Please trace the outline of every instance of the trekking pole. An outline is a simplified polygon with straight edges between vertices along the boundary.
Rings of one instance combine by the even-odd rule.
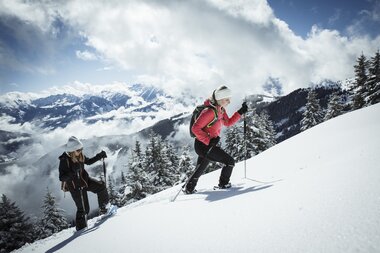
[[[244,147],[245,151],[244,154],[245,152],[244,159],[244,178],[247,178],[246,173],[246,168],[247,152],[247,140],[246,135],[247,125],[246,118],[246,114],[245,112],[243,116],[244,124]],[[245,96],[244,103],[246,103],[247,98]]]
[[[185,187],[189,182],[190,180],[194,175],[198,169],[207,159],[207,157],[210,152],[213,148],[215,146],[212,146],[207,152],[205,155],[205,156],[201,163],[198,164],[191,175],[182,186],[176,194],[171,200],[171,202],[174,202],[180,193]]]
[[[83,187],[81,186],[79,186],[81,201],[84,214],[84,217],[86,226],[87,228],[87,213],[84,203],[83,191]],[[77,176],[80,183],[81,178],[80,177],[80,170],[77,171]]]
[[[245,150],[244,154],[245,152],[244,163],[244,178],[247,178],[246,173],[246,168],[247,152],[247,147],[246,132],[246,116],[244,113],[244,146]]]
[[[106,167],[105,162],[103,157],[102,159],[103,165],[104,179],[105,186],[107,187],[106,180]]]

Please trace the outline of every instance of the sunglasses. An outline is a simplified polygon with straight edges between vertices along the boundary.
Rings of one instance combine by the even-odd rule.
[[[83,148],[79,149],[75,151],[79,153],[80,152],[82,152]]]

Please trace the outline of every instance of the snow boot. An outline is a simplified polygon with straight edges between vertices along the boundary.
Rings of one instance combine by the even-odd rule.
[[[195,188],[198,181],[198,178],[193,178],[193,179],[189,181],[186,185],[184,190],[183,190],[185,194],[191,194],[196,193],[196,192]]]
[[[78,231],[83,229],[87,227],[87,224],[85,216],[81,213],[78,215],[77,215],[75,224],[76,226],[76,230]]]
[[[101,206],[99,209],[99,215],[102,215],[107,214],[111,206],[111,204],[109,203],[104,206]]]
[[[218,186],[219,189],[226,189],[231,188],[232,184],[231,186],[231,183],[223,184],[219,183]]]
[[[192,194],[197,192],[197,190],[193,189],[192,190],[185,188],[184,187],[183,192],[186,194]]]

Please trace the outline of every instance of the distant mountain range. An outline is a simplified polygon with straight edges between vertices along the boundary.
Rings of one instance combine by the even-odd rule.
[[[160,109],[165,109],[166,102],[173,99],[172,97],[165,95],[163,91],[153,87],[147,87],[140,85],[134,85],[123,91],[102,90],[96,94],[92,93],[84,94],[63,93],[61,94],[49,95],[45,97],[34,98],[27,95],[22,96],[20,93],[10,93],[0,98],[0,114],[12,117],[15,124],[22,124],[26,122],[33,122],[43,128],[47,128],[54,129],[58,127],[65,127],[71,122],[75,120],[81,119],[91,123],[101,120],[111,120],[114,116],[113,112],[117,111],[119,116],[125,112],[125,119],[127,120],[132,117],[137,117],[136,113],[147,112],[155,113]]]

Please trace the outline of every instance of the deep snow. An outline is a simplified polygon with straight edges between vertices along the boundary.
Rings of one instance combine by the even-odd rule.
[[[66,230],[45,239],[26,246],[15,252],[130,252],[134,253],[203,252],[248,252],[317,252],[380,252],[380,132],[380,103],[333,119],[319,125],[283,142],[247,161],[247,175],[248,179],[244,179],[244,162],[236,164],[231,181],[234,186],[231,190],[212,190],[213,185],[217,183],[220,170],[202,176],[197,187],[199,193],[191,195],[180,195],[175,202],[170,202],[170,198],[177,192],[180,186],[172,188],[120,209],[117,214],[94,228],[89,232],[75,237],[73,229]],[[264,181],[277,181],[272,183],[259,183],[249,179]]]

